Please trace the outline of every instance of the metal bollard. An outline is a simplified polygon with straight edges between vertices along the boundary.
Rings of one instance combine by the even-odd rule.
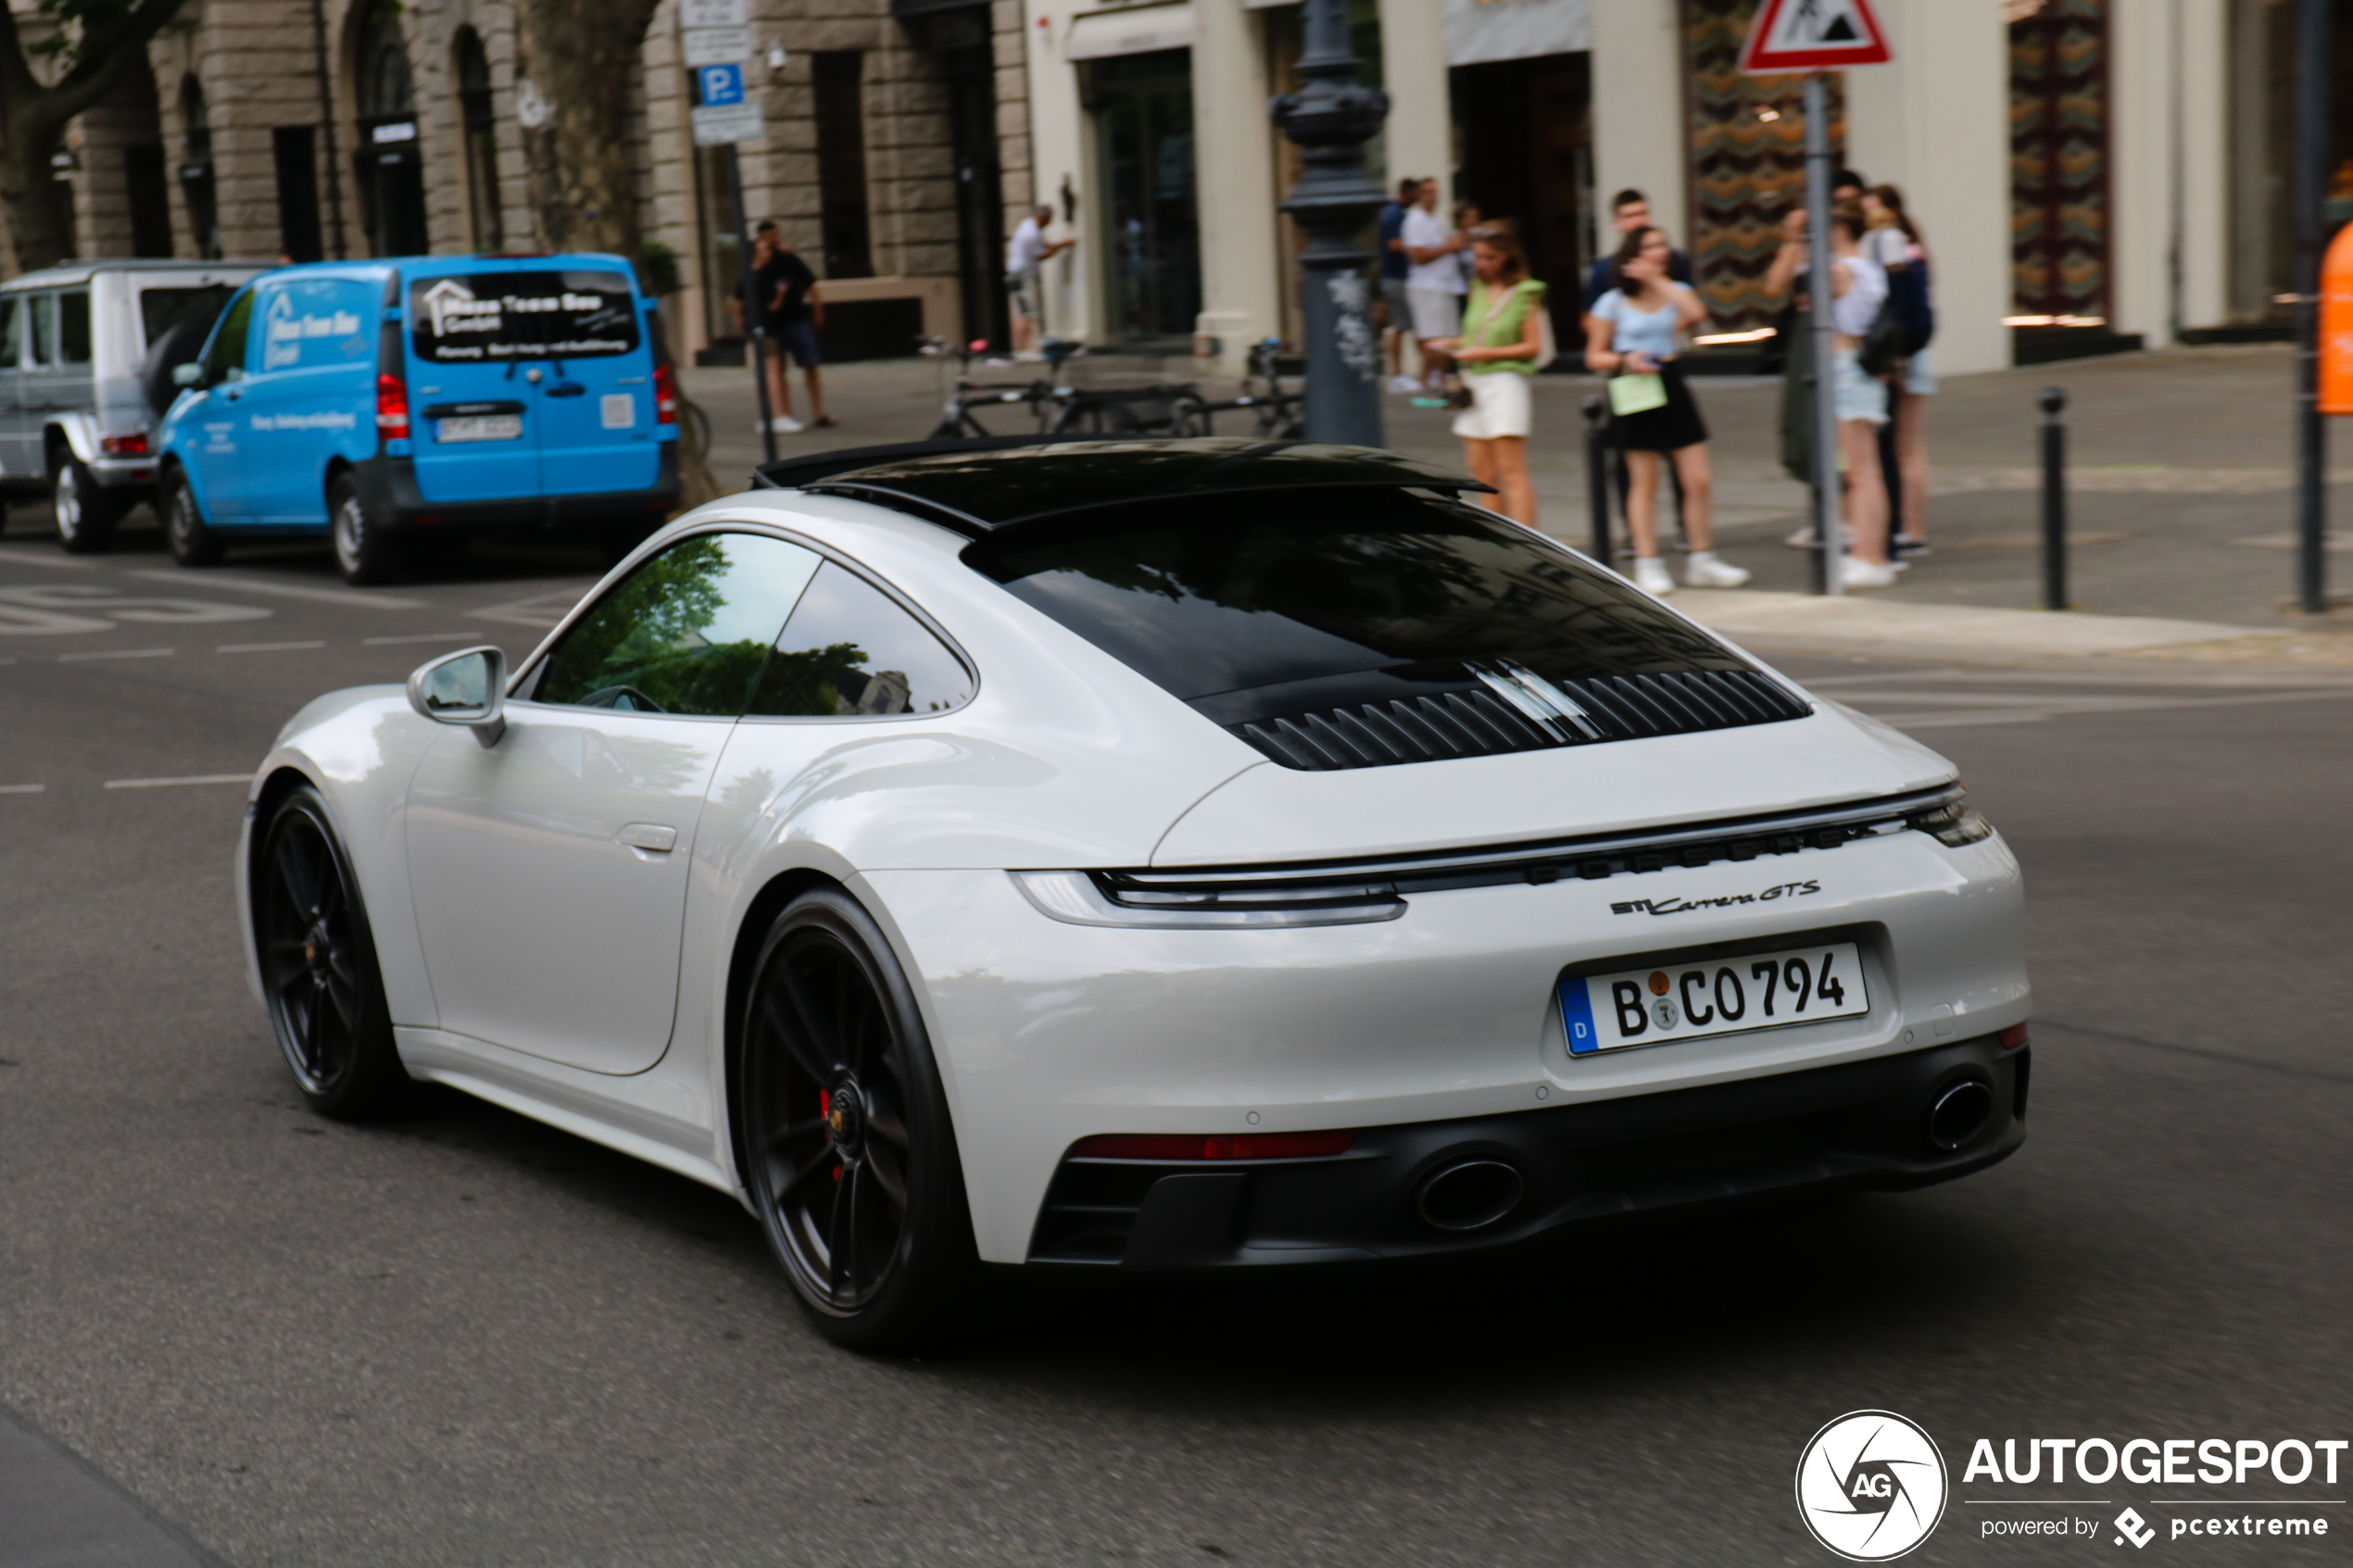
[[[2045,608],[2056,611],[2069,608],[2066,547],[2065,428],[2059,417],[2068,400],[2064,390],[2054,386],[2041,390],[2037,402],[2045,418],[2041,432],[2042,482],[2042,519]]]
[[[1585,445],[1591,530],[1591,555],[1604,567],[1614,566],[1614,540],[1611,516],[1607,428],[1604,420],[1605,398],[1597,393],[1584,397],[1581,409],[1587,424]]]

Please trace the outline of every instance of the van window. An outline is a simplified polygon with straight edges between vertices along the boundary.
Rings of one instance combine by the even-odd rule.
[[[88,292],[77,290],[58,295],[58,363],[68,366],[85,366],[92,361],[90,303]]]
[[[206,363],[206,380],[210,385],[244,379],[247,341],[255,296],[249,290],[236,298],[220,327],[216,330]]]
[[[208,327],[229,300],[234,289],[229,284],[214,284],[201,287],[148,287],[138,291],[138,309],[145,345],[150,347],[167,332],[185,320],[200,320]]]
[[[55,307],[55,296],[44,294],[28,296],[26,302],[31,326],[26,362],[30,367],[53,363]]]
[[[258,290],[263,325],[263,371],[297,368],[313,369],[359,362],[374,348],[364,331],[371,291],[367,284],[346,279],[300,279],[264,285]]]
[[[0,301],[0,369],[13,370],[19,368],[21,360],[24,315],[19,298],[9,297]]]
[[[409,285],[410,331],[415,357],[429,363],[507,362],[518,359],[612,357],[636,351],[641,340],[634,290],[627,273],[612,270],[541,270],[415,279]]]

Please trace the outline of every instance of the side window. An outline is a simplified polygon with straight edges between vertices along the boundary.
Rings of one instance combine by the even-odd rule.
[[[234,300],[216,331],[205,363],[206,382],[211,385],[244,378],[247,342],[256,295],[248,290]]]
[[[830,561],[820,569],[786,626],[747,713],[757,716],[806,717],[856,717],[935,712],[959,706],[972,695],[973,680],[957,658],[929,631],[893,600],[858,575]]]
[[[346,281],[308,279],[266,286],[257,291],[264,326],[262,370],[310,369],[353,362],[364,358],[372,345],[364,332],[367,294],[365,286]]]
[[[762,535],[721,533],[687,538],[643,563],[577,621],[549,655],[534,697],[543,703],[645,712],[734,717],[741,714],[777,634],[823,560],[814,551]]]
[[[90,298],[86,291],[76,290],[57,295],[58,323],[58,363],[67,366],[87,366],[92,360]]]
[[[14,370],[19,367],[22,359],[24,314],[20,298],[11,296],[0,301],[0,370]]]
[[[26,301],[31,328],[26,363],[30,366],[42,366],[53,363],[55,307],[55,295],[44,294],[28,296]]]

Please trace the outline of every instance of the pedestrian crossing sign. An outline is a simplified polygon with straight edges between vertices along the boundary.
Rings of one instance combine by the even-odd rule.
[[[1743,72],[1764,74],[1843,68],[1889,62],[1893,55],[1869,0],[1764,0],[1741,54],[1740,68]]]

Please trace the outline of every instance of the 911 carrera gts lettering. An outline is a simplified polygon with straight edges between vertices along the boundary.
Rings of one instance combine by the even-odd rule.
[[[1785,897],[1802,897],[1821,892],[1820,884],[1815,879],[1771,886],[1755,894],[1743,894],[1690,900],[1673,897],[1662,899],[1641,899],[1612,903],[1612,913],[1619,915],[1641,913],[1666,915],[1706,909],[1720,909],[1774,900]]]

